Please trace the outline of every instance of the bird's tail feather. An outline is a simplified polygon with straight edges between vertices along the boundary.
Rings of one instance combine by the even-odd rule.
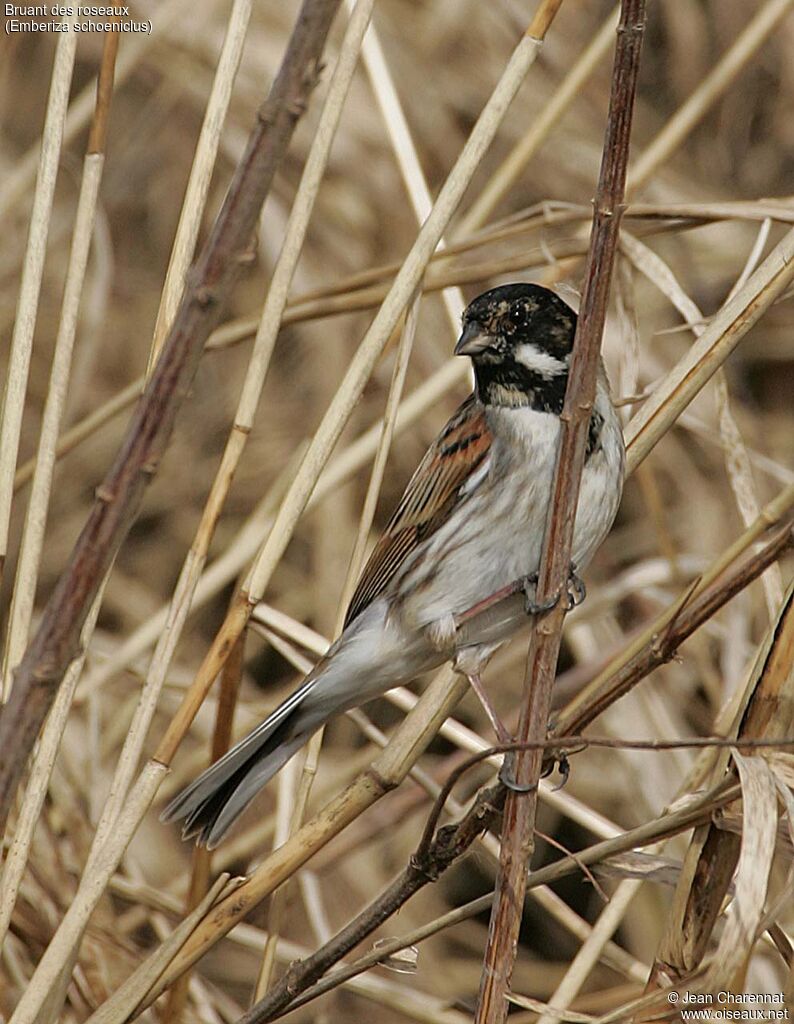
[[[168,804],[160,816],[164,822],[184,820],[183,838],[197,837],[199,843],[214,848],[257,793],[280,769],[309,738],[314,729],[307,731],[294,731],[292,719],[315,681],[310,677],[262,723],[193,781]]]

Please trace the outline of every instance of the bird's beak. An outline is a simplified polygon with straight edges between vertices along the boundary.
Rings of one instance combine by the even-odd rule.
[[[454,350],[455,355],[477,356],[491,346],[492,339],[475,320],[466,324]]]

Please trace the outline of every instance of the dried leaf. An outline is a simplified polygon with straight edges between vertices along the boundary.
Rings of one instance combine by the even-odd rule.
[[[641,879],[675,887],[677,883],[681,868],[681,862],[675,859],[646,853],[630,852],[611,857],[599,864],[595,865],[593,869],[595,874],[606,877]]]
[[[762,917],[777,836],[777,793],[774,775],[765,760],[760,757],[746,757],[734,751],[733,757],[739,773],[743,794],[744,824],[738,865],[735,881],[735,894],[721,939],[711,967],[706,977],[705,988],[714,990],[727,989],[744,965],[756,940],[757,931]]]
[[[380,962],[382,966],[399,973],[408,974],[415,974],[418,969],[418,961],[419,951],[416,946],[412,945],[387,956]],[[377,950],[393,939],[387,938],[381,938],[373,944],[373,949]]]

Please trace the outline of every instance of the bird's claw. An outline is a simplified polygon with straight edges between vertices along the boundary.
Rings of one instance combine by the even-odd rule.
[[[576,573],[576,565],[572,561],[571,565],[566,589],[566,593],[569,611],[579,606],[586,599],[586,586],[583,579]]]
[[[510,757],[506,757],[503,762],[498,775],[499,781],[509,790],[519,795],[526,795],[538,789],[537,783],[523,784],[519,783],[511,773],[510,769],[514,767],[513,763],[514,759]]]
[[[529,616],[535,616],[543,614],[554,608],[559,599],[559,593],[544,602],[537,602],[536,595],[538,580],[538,573],[534,572],[522,578],[521,583],[524,596],[524,605],[525,613]]]
[[[556,768],[560,775],[560,781],[550,791],[555,792],[561,790],[567,784],[570,774],[570,763],[568,757],[567,752],[559,750],[555,750],[545,752],[541,778],[546,778],[552,774]]]
[[[564,788],[568,781],[570,774],[570,763],[566,753],[561,751],[557,759],[557,765],[560,776],[560,780],[558,784],[553,787],[552,791],[555,792]]]

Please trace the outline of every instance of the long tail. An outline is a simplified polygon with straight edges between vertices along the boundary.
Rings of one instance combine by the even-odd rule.
[[[214,848],[257,793],[306,742],[319,727],[333,717],[378,695],[442,661],[444,656],[434,649],[429,650],[420,631],[412,640],[388,625],[386,601],[376,601],[351,623],[315,667],[300,687],[283,702],[267,719],[188,786],[168,805],[162,815],[163,821],[184,820],[183,834],[185,838],[196,836],[198,842]]]
[[[172,800],[161,814],[161,821],[168,822],[184,819],[183,838],[197,837],[197,842],[211,849],[218,845],[231,825],[246,808],[255,795],[308,740],[320,723],[315,721],[309,729],[300,729],[300,718],[296,714],[307,695],[315,687],[316,679],[311,676],[263,722],[200,775]]]

